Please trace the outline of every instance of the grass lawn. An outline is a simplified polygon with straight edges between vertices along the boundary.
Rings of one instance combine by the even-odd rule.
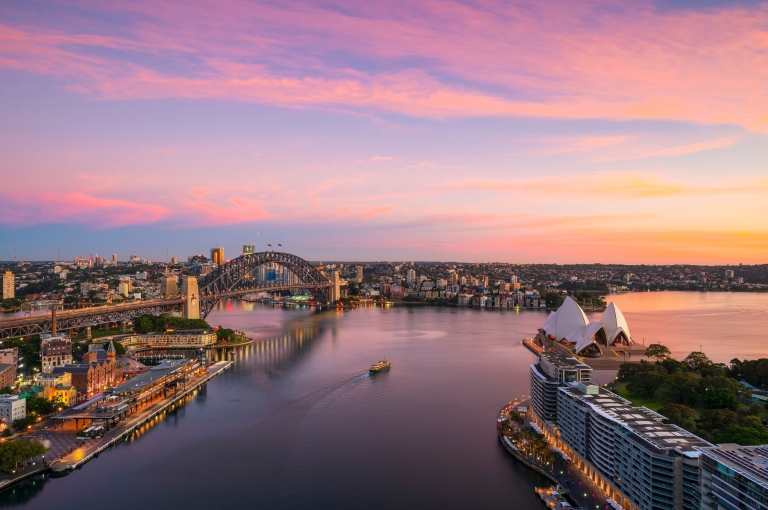
[[[647,398],[631,395],[626,387],[626,383],[620,383],[614,390],[618,395],[632,402],[633,405],[639,407],[646,407],[654,411],[658,411],[663,406],[668,403],[667,399],[655,395],[651,398]],[[697,419],[704,409],[698,404],[692,407],[696,413]],[[684,404],[690,407],[688,404]]]

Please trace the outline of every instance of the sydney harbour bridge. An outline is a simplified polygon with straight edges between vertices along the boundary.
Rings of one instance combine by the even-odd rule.
[[[144,314],[156,314],[180,313],[187,318],[205,318],[221,299],[237,297],[256,292],[267,291],[305,290],[311,293],[317,305],[331,305],[340,298],[338,273],[334,272],[328,277],[305,260],[292,254],[271,251],[246,254],[218,266],[215,270],[200,278],[189,276],[183,277],[179,298],[148,300],[122,304],[95,307],[0,320],[0,339],[20,337],[37,334],[54,332],[58,330],[85,329],[89,332],[92,326],[114,323],[122,324],[124,330],[127,321]],[[268,264],[275,264],[289,270],[294,276],[289,283],[271,284],[259,283],[259,278],[253,275],[260,267]]]

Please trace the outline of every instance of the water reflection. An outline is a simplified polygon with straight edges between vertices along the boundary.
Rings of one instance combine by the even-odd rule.
[[[43,474],[25,480],[5,490],[0,498],[0,507],[14,507],[28,502],[42,492],[49,480],[49,475]]]

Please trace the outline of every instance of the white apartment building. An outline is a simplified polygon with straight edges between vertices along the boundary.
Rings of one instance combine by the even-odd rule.
[[[14,395],[0,395],[0,421],[4,422],[8,427],[16,420],[26,418],[26,400]]]

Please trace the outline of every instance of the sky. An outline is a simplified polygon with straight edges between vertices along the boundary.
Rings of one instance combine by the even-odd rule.
[[[66,260],[91,254],[182,259],[220,245],[231,259],[246,242],[265,250],[267,243],[311,260],[447,260],[451,261],[746,264],[768,263],[768,3],[707,1],[433,1],[405,2],[291,1],[27,1],[0,3],[0,260]]]

